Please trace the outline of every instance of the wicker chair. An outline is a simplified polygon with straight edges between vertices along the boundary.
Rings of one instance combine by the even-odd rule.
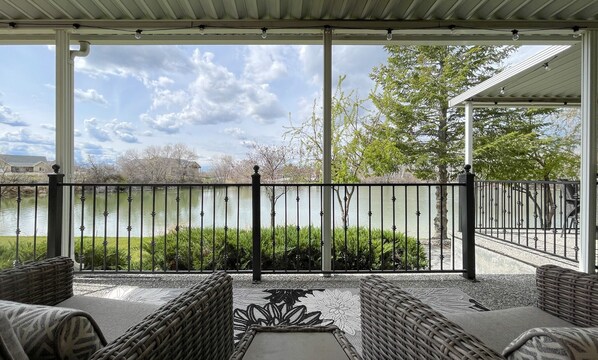
[[[387,359],[504,359],[501,355],[494,351],[475,336],[468,334],[463,328],[380,276],[373,275],[361,280],[360,286],[363,353],[363,358],[380,360]],[[551,265],[545,265],[537,268],[536,281],[538,291],[537,308],[579,327],[598,326],[598,276],[585,274]],[[529,323],[530,328],[536,325]]]
[[[224,272],[217,272],[207,277],[174,299],[160,307],[122,335],[92,355],[92,359],[227,359],[233,353],[232,278]],[[32,304],[54,305],[73,296],[73,262],[70,258],[58,257],[6,270],[0,272],[0,299]]]

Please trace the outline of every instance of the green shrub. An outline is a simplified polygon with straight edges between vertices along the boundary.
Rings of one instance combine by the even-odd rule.
[[[252,231],[248,229],[241,230],[220,228],[188,228],[182,227],[178,230],[171,230],[165,235],[132,239],[129,245],[126,238],[119,238],[118,247],[115,237],[109,239],[84,237],[82,244],[80,239],[75,239],[74,249],[76,258],[83,266],[84,270],[129,270],[129,263],[131,271],[188,271],[225,269],[232,270],[252,270]],[[398,232],[374,230],[352,227],[345,230],[337,228],[333,232],[332,265],[334,270],[342,271],[367,270],[413,270],[425,268],[428,263],[424,247],[418,244],[415,239]],[[313,227],[278,226],[274,228],[261,228],[262,269],[296,271],[317,270],[321,268],[321,229]],[[0,244],[0,267],[11,267],[15,252],[14,244],[9,242],[7,247]],[[21,261],[33,259],[32,242],[24,242],[20,244],[19,255]],[[45,241],[38,241],[37,254],[39,259],[45,257]]]

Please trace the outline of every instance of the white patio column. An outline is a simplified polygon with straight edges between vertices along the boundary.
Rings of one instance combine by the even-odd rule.
[[[74,165],[74,123],[72,107],[74,94],[72,75],[72,63],[69,46],[70,42],[70,32],[67,30],[56,30],[56,101],[55,138],[56,152],[55,163],[60,166],[60,172],[65,174],[64,181],[69,183],[72,179],[72,173]],[[68,218],[70,210],[69,205],[69,191],[63,191],[62,240],[61,254],[64,256],[72,256],[73,249],[69,252],[69,231]]]
[[[55,122],[56,128],[55,132],[56,158],[55,162],[60,166],[60,172],[64,174],[64,182],[70,182],[73,180],[74,163],[74,58],[78,56],[86,56],[89,51],[89,43],[85,42],[80,42],[80,50],[70,50],[70,34],[69,30],[56,30],[56,117]],[[69,216],[71,212],[69,205],[71,192],[64,188],[63,195],[63,202],[62,245],[61,254],[65,256],[74,256],[74,248],[69,249]]]
[[[322,189],[323,202],[322,231],[322,270],[325,276],[330,276],[331,266],[332,242],[332,188],[328,185],[332,183],[331,168],[332,146],[331,125],[332,117],[331,113],[332,103],[332,29],[327,27],[324,31],[324,47],[323,52],[324,56],[323,83],[323,160],[322,177],[324,185]]]
[[[472,166],[471,172],[473,172],[473,103],[471,101],[467,101],[463,104],[465,104],[465,165],[469,165],[468,164]]]
[[[596,138],[597,134],[598,94],[598,30],[588,30],[582,36],[582,53],[581,76],[582,80],[581,97],[581,111],[582,125],[581,138],[582,148],[581,157],[580,212],[579,222],[581,230],[579,261],[579,268],[581,272],[595,273],[596,255],[596,169],[597,151]]]

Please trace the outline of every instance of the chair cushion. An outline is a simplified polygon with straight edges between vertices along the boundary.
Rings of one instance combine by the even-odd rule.
[[[564,360],[571,359],[598,359],[598,328],[561,327],[559,328],[534,328],[524,332],[507,346],[501,354],[511,360],[536,359]]]
[[[8,301],[0,301],[0,313],[4,314],[9,321],[19,341],[29,359],[87,359],[96,351],[107,344],[100,329],[90,315],[82,311],[57,307],[26,304]]]
[[[501,310],[496,310],[480,312],[468,312],[456,314],[447,314],[446,317],[450,320],[459,325],[468,333],[475,336],[481,340],[489,347],[499,353],[514,339],[523,332],[533,327],[573,327],[575,326],[534,306],[528,307],[520,307]]]
[[[81,310],[89,314],[94,318],[106,339],[109,344],[123,334],[131,327],[139,323],[148,315],[156,311],[159,307],[158,305],[109,299],[89,296],[74,296],[56,305],[58,306]]]
[[[27,360],[28,358],[15,333],[10,322],[4,313],[0,313],[0,359],[7,360]]]

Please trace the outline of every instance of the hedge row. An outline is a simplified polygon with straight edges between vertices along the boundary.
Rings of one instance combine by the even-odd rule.
[[[235,270],[250,270],[252,265],[252,231],[220,228],[180,228],[179,231],[172,230],[164,236],[133,238],[128,242],[126,238],[75,238],[75,258],[83,264],[84,269],[137,271],[206,270],[220,269]],[[416,239],[397,232],[352,227],[345,230],[336,228],[333,232],[333,269],[338,270],[411,270],[425,268],[428,264],[424,247],[418,244]],[[321,229],[313,228],[281,227],[261,229],[262,249],[262,270],[318,270],[321,266]],[[17,251],[14,242],[0,243],[0,267],[11,267]],[[19,247],[19,258],[21,262],[33,260],[33,242],[21,241]],[[41,258],[45,252],[45,238],[38,238],[37,258]]]

